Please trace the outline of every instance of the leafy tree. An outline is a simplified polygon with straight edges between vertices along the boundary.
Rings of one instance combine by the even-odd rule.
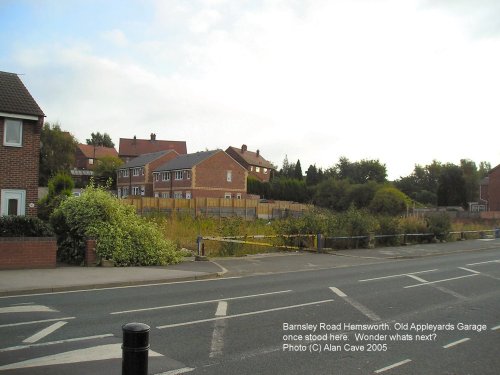
[[[312,186],[316,185],[323,180],[323,171],[320,167],[319,169],[314,165],[310,165],[307,171],[306,172],[306,185],[308,186]]]
[[[369,206],[369,209],[372,213],[386,215],[390,215],[394,216],[403,213],[406,209],[410,202],[410,200],[406,195],[396,188],[391,186],[387,186],[379,189],[375,194]]]
[[[50,179],[48,183],[48,194],[39,201],[38,217],[43,220],[48,221],[50,216],[55,209],[60,205],[63,200],[72,195],[72,191],[74,187],[74,183],[70,175],[65,172],[60,172]]]
[[[331,209],[337,211],[345,211],[350,207],[351,203],[350,195],[351,191],[351,185],[348,180],[339,180],[334,178],[330,178],[323,181],[317,185],[316,192],[314,198],[314,202],[319,206]]]
[[[278,200],[283,200],[299,202],[307,202],[309,198],[308,191],[306,186],[305,181],[301,181],[294,179],[281,177],[273,180],[270,184],[270,198]]]
[[[124,163],[121,159],[115,156],[103,156],[105,157],[99,158],[94,170],[94,174],[97,181],[104,185],[110,180],[112,184],[109,186],[113,189],[116,189],[116,170]]]
[[[262,198],[269,198],[270,196],[270,183],[261,181],[255,177],[251,175],[249,175],[247,179],[247,193],[257,195]]]
[[[287,156],[286,154],[285,157],[283,161],[282,168],[279,172],[278,175],[279,177],[292,178],[294,177],[295,171],[295,164],[293,163],[289,163]]]
[[[86,140],[87,145],[100,146],[112,148],[115,146],[108,133],[100,134],[102,133],[99,132],[95,133],[91,133],[91,138],[87,139]]]
[[[351,186],[349,194],[349,198],[351,203],[357,208],[364,208],[368,207],[380,185],[375,182],[371,181],[364,184],[356,184]]]
[[[465,207],[467,206],[466,191],[466,182],[463,176],[461,168],[452,164],[448,164],[444,166],[439,179],[439,183],[437,192],[438,204],[440,206],[460,206]]]
[[[62,131],[60,126],[58,123],[52,124],[46,122],[41,131],[40,139],[41,143],[40,152],[39,175],[39,186],[47,186],[49,179],[60,171],[70,172],[69,171],[75,160],[75,151],[78,144],[76,140],[70,133]]]
[[[356,162],[351,162],[347,157],[340,157],[338,163],[327,171],[329,175],[338,179],[347,179],[356,184],[361,184],[370,181],[374,181],[380,183],[387,181],[387,173],[386,166],[382,164],[377,160],[366,160],[366,159]]]

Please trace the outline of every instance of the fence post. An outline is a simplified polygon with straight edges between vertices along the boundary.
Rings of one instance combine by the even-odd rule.
[[[318,233],[317,236],[317,251],[318,253],[322,253],[323,245],[323,235],[320,233]]]
[[[122,354],[122,375],[148,375],[148,364],[149,336],[150,328],[148,325],[141,323],[129,323],[122,326],[123,335]]]
[[[197,254],[198,256],[202,255],[202,250],[203,238],[202,236],[198,236],[197,239]]]

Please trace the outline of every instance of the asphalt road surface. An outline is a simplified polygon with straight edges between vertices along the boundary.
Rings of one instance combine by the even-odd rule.
[[[0,374],[121,374],[122,325],[131,322],[143,322],[151,327],[149,369],[150,374],[488,374],[500,374],[500,241],[499,247],[487,250],[413,259],[391,259],[367,264],[365,259],[341,267],[230,277],[220,279],[155,285],[6,297],[0,298]],[[318,262],[328,255],[318,255]]]

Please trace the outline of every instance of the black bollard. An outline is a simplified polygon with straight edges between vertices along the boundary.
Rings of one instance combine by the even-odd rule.
[[[142,323],[129,323],[122,326],[123,335],[122,354],[122,375],[147,375],[148,371],[149,332],[151,328],[147,325]]]

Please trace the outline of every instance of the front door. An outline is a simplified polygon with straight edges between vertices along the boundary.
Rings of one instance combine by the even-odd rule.
[[[19,190],[3,189],[1,192],[1,208],[0,206],[2,216],[7,215],[12,215],[16,216],[21,215],[25,215],[26,190]]]

